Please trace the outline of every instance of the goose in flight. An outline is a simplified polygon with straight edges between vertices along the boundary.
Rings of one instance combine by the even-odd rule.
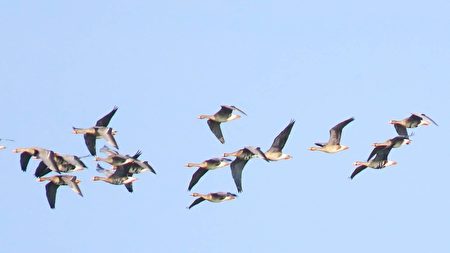
[[[234,161],[230,164],[233,179],[237,188],[238,192],[242,192],[242,173],[245,166],[249,160],[255,157],[259,157],[267,161],[267,162],[271,161],[265,156],[265,153],[261,151],[260,147],[256,147],[248,146],[231,153],[224,153],[224,157],[232,156],[236,157]]]
[[[354,118],[353,117],[348,119],[341,122],[332,128],[331,128],[329,132],[330,134],[329,141],[326,143],[314,143],[319,147],[310,147],[309,150],[314,151],[321,151],[327,153],[336,153],[349,148],[348,146],[342,145],[340,143],[343,128],[348,124],[354,120]]]
[[[224,201],[236,199],[237,195],[229,192],[215,192],[217,193],[202,194],[198,193],[194,193],[190,196],[197,197],[197,199],[193,201],[193,203],[187,208],[190,209],[196,205],[206,200],[215,203],[223,202]]]
[[[101,138],[105,139],[110,145],[118,149],[118,145],[114,137],[114,135],[118,132],[107,126],[114,115],[118,109],[116,105],[112,111],[100,119],[96,122],[95,126],[88,128],[79,128],[73,127],[73,134],[84,134],[85,143],[91,155],[96,156],[96,139]]]
[[[408,136],[407,128],[415,128],[419,126],[427,126],[431,124],[438,126],[436,122],[426,115],[422,113],[413,113],[408,117],[401,120],[390,120],[389,123],[394,125],[395,128],[399,136]]]
[[[66,185],[70,187],[74,192],[83,197],[83,195],[78,185],[80,183],[80,179],[79,181],[76,176],[64,175],[54,175],[56,176],[48,177],[41,177],[36,180],[39,182],[48,181],[50,182],[46,184],[46,194],[48,202],[50,206],[50,208],[54,209],[55,207],[56,196],[57,190],[61,185]]]
[[[352,165],[357,166],[358,166],[353,172],[350,177],[350,179],[352,179],[359,173],[368,167],[375,169],[381,169],[390,166],[396,165],[397,163],[396,161],[388,160],[388,156],[392,148],[392,146],[388,146],[378,150],[375,156],[376,157],[371,160],[367,161],[368,162],[357,161]]]
[[[295,124],[295,120],[291,120],[289,124],[285,127],[285,129],[278,134],[274,140],[270,148],[265,153],[266,158],[271,161],[286,160],[290,159],[293,157],[291,155],[283,153],[282,150],[283,149],[292,129],[293,125]]]
[[[188,189],[189,191],[197,184],[201,177],[203,177],[208,171],[227,166],[231,163],[232,160],[227,158],[212,158],[199,163],[189,163],[185,166],[188,167],[199,167],[193,175],[189,184]]]
[[[222,123],[231,121],[240,118],[241,116],[237,114],[232,114],[233,110],[235,110],[243,114],[243,116],[247,114],[235,106],[232,106],[222,105],[220,110],[214,114],[212,115],[199,115],[198,118],[201,119],[207,119],[207,123],[211,131],[222,144],[225,143],[225,140],[222,133],[220,125]]]

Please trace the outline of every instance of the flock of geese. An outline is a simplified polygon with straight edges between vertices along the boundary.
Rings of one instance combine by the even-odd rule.
[[[98,120],[94,126],[86,128],[79,128],[73,127],[73,134],[82,134],[89,153],[94,156],[96,161],[109,164],[111,168],[105,168],[98,164],[96,170],[105,176],[93,176],[92,181],[102,181],[115,185],[124,185],[129,192],[133,192],[133,183],[138,179],[133,175],[145,172],[156,173],[148,161],[139,160],[142,153],[139,149],[134,155],[123,155],[118,152],[119,147],[114,137],[118,132],[108,125],[119,107],[114,107],[113,110]],[[26,171],[31,158],[40,160],[34,174],[38,182],[49,181],[46,185],[46,195],[50,208],[55,208],[57,189],[61,186],[68,186],[78,195],[83,196],[77,177],[66,173],[70,173],[80,171],[86,168],[81,158],[75,155],[61,154],[54,151],[39,147],[28,147],[11,150],[15,153],[20,153],[20,166],[22,171]],[[242,181],[242,172],[248,161],[254,158],[259,158],[269,162],[292,159],[291,155],[282,152],[295,123],[292,119],[287,126],[275,137],[271,146],[266,152],[262,151],[260,147],[246,146],[234,152],[224,153],[223,157],[212,158],[198,163],[190,162],[185,166],[198,168],[193,174],[188,186],[190,192],[193,188],[208,171],[230,166],[233,180],[239,193],[243,192]],[[351,180],[366,168],[379,169],[398,164],[396,161],[388,160],[388,156],[392,148],[396,148],[410,144],[410,134],[407,129],[433,124],[437,126],[436,122],[423,113],[414,113],[408,117],[401,120],[392,120],[388,122],[394,126],[398,136],[381,143],[373,143],[374,147],[366,161],[357,161],[352,165],[357,166],[350,176]],[[210,130],[221,143],[226,143],[220,125],[240,118],[247,113],[234,106],[222,105],[220,110],[211,115],[199,115],[198,119],[206,119]],[[328,142],[324,143],[318,142],[308,150],[329,153],[337,153],[345,150],[349,147],[341,144],[342,129],[355,119],[349,118],[339,123],[330,129]],[[193,193],[192,196],[196,198],[188,208],[189,209],[205,200],[216,203],[235,199],[237,195],[230,192],[212,192],[207,194]],[[107,156],[98,157],[96,145],[97,139],[104,139],[112,148],[105,145],[98,150]],[[57,175],[45,176],[52,172]],[[0,149],[5,149],[5,146],[0,146]],[[236,112],[241,114],[232,114]]]

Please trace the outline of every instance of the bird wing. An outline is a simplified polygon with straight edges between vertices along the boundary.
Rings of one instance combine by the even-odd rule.
[[[142,153],[142,152],[143,151],[139,150],[135,153],[136,154],[131,157],[134,159],[138,159]]]
[[[124,184],[124,185],[129,192],[132,193],[133,191],[133,187],[132,183],[126,183],[128,184]]]
[[[274,140],[269,151],[272,151],[281,152],[284,147],[287,140],[289,136],[293,126],[295,122],[295,120],[291,120],[291,121],[285,129],[278,134]]]
[[[260,157],[261,158],[267,161],[267,162],[271,162],[270,161],[266,156],[265,153],[261,151],[260,147],[256,147],[248,146],[244,148],[253,154]]]
[[[245,112],[238,108],[234,106],[225,106],[227,107],[233,109],[231,110],[236,110],[243,114],[243,115],[247,116],[247,114]]]
[[[381,150],[385,148],[385,146],[377,146],[379,147],[375,147],[372,151],[367,159],[368,162],[373,156],[374,156]]]
[[[437,126],[439,125],[432,119],[426,115],[422,113],[419,114],[413,113],[413,115],[423,118],[425,118],[427,120],[431,122]]]
[[[406,127],[405,127],[402,125],[398,124],[394,124],[394,127],[395,129],[398,134],[398,135],[403,136],[409,136],[407,131]]]
[[[382,149],[377,152],[375,158],[374,157],[373,161],[386,161],[388,159],[388,155],[390,152],[392,148],[392,145],[391,145]]]
[[[99,131],[99,133],[109,144],[117,149],[119,149],[119,148],[115,139],[112,133],[112,128],[108,128],[107,131]]]
[[[61,176],[61,178],[74,192],[83,197],[83,195],[79,187],[79,186],[76,181],[77,177],[75,176]]]
[[[207,169],[199,168],[193,175],[189,184],[188,189],[189,191],[197,184],[201,177],[207,173],[208,171]]]
[[[103,117],[96,122],[96,126],[101,127],[106,127],[109,123],[111,119],[114,115],[118,108],[116,105],[113,109],[113,110]]]
[[[50,182],[46,184],[46,194],[48,202],[51,208],[54,209],[55,207],[55,203],[57,188],[58,190],[59,185],[56,184],[52,182]]]
[[[125,177],[130,176],[129,173],[130,168],[131,166],[130,164],[126,164],[126,165],[117,166],[115,171],[114,172],[111,176],[112,177]]]
[[[55,154],[53,151],[49,150],[50,151],[46,152],[46,155],[40,157],[47,167],[53,171],[54,171],[60,174],[61,173],[55,161]]]
[[[26,171],[27,167],[28,164],[30,159],[33,156],[30,153],[26,152],[22,152],[20,156],[20,161],[21,169],[22,171]]]
[[[111,149],[105,145],[101,148],[100,147],[100,152],[107,154],[111,156],[116,156],[121,155],[118,152],[112,149]]]
[[[44,176],[52,171],[52,170],[48,168],[46,164],[42,161],[41,161],[35,171],[34,175],[39,178]]]
[[[364,165],[360,165],[362,166],[357,167],[353,172],[350,177],[350,179],[353,179],[356,175],[368,167]]]
[[[204,201],[205,199],[201,197],[198,198],[192,202],[192,204],[187,208],[190,209],[194,206]]]
[[[216,137],[222,144],[225,142],[220,126],[220,122],[218,122],[211,120],[207,120],[207,123],[209,127],[212,132]]]
[[[98,164],[97,165],[96,171],[100,173],[102,173],[109,177],[109,175],[110,177],[113,173],[115,173],[110,170],[104,168]]]
[[[330,136],[329,141],[328,143],[332,145],[339,145],[340,143],[341,136],[342,132],[342,129],[348,124],[354,120],[353,116],[352,118],[350,118],[341,122],[332,128],[330,130]]]
[[[230,165],[233,179],[237,188],[238,192],[242,192],[242,172],[244,168],[244,167],[248,161],[248,160],[237,157]]]
[[[227,118],[231,116],[232,112],[234,109],[234,108],[230,106],[222,105],[220,110],[214,114],[216,115],[214,116],[221,118]]]
[[[95,156],[96,154],[96,139],[95,135],[91,134],[84,134],[85,143],[88,149],[92,156]]]

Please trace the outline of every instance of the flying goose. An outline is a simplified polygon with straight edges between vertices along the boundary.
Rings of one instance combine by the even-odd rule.
[[[392,148],[392,146],[387,146],[377,151],[375,158],[366,162],[358,161],[357,161],[352,165],[357,166],[358,166],[353,172],[350,177],[352,179],[359,173],[368,167],[375,169],[380,169],[384,168],[388,166],[392,166],[397,164],[397,162],[395,161],[388,160],[388,155]]]
[[[202,176],[206,174],[209,170],[212,170],[223,167],[228,166],[232,160],[227,158],[214,158],[203,161],[202,163],[190,163],[186,164],[186,167],[198,167],[197,171],[194,173],[189,184],[188,189],[189,191],[195,186]]]
[[[344,145],[340,145],[341,136],[343,128],[348,124],[354,120],[354,118],[353,117],[348,119],[341,122],[332,128],[330,130],[330,137],[328,142],[326,143],[314,143],[319,147],[310,147],[309,150],[314,151],[320,151],[328,153],[336,153],[349,148],[349,147]]]
[[[64,185],[68,185],[74,192],[83,197],[83,195],[78,185],[80,183],[80,179],[79,181],[76,176],[64,175],[54,175],[56,176],[48,177],[41,177],[36,180],[39,182],[48,181],[50,182],[46,184],[46,194],[48,202],[50,206],[50,208],[54,209],[55,207],[56,193],[59,186]]]
[[[57,167],[58,168],[60,172],[67,173],[84,170],[87,167],[78,156],[72,155],[55,153],[55,160]],[[38,166],[35,171],[35,175],[36,177],[40,177],[44,176],[52,171],[44,162],[40,162]]]
[[[227,122],[240,118],[241,116],[237,114],[232,114],[233,110],[237,110],[238,111],[244,115],[246,115],[246,113],[234,106],[232,106],[222,105],[220,110],[213,115],[199,115],[198,118],[201,119],[207,119],[207,123],[209,127],[212,132],[222,144],[225,143],[225,142],[220,126],[221,123]]]
[[[295,124],[295,120],[291,120],[289,124],[285,127],[285,129],[278,134],[274,140],[269,150],[268,150],[264,153],[268,160],[273,161],[283,160],[287,160],[293,158],[288,154],[282,153],[282,149],[283,149],[292,129],[293,125]]]
[[[102,168],[98,163],[97,166],[97,171],[103,173],[107,175],[107,177],[103,177],[95,176],[93,177],[93,181],[102,181],[115,185],[125,185],[126,189],[131,193],[133,192],[133,188],[132,183],[138,179],[134,177],[132,177],[132,173],[129,173],[130,166],[123,165],[121,166],[116,166],[115,165],[114,170],[109,170]]]
[[[88,128],[79,128],[73,127],[73,134],[83,134],[85,141],[87,147],[92,156],[96,156],[96,139],[101,138],[105,139],[110,145],[118,149],[118,145],[114,137],[114,135],[118,132],[109,127],[107,127],[111,119],[114,115],[118,108],[119,107],[115,106],[112,111],[97,121],[95,126]]]
[[[12,152],[17,153],[21,153],[20,159],[20,163],[22,171],[26,171],[29,160],[33,157],[37,159],[41,159],[42,161],[49,169],[58,173],[60,173],[60,171],[55,160],[55,154],[53,151],[38,147],[30,147],[28,148],[17,148],[12,151]]]
[[[202,194],[198,193],[194,193],[190,196],[197,197],[199,197],[197,199],[193,201],[193,203],[187,208],[190,209],[194,206],[204,201],[205,200],[215,203],[223,202],[223,201],[236,199],[237,195],[229,192],[215,192],[217,193]]]
[[[400,136],[408,136],[407,128],[415,128],[419,126],[427,126],[433,123],[434,125],[439,126],[436,122],[426,115],[422,113],[411,113],[411,116],[408,117],[401,120],[390,120],[389,123],[394,125],[395,128],[397,132]]]
[[[247,162],[251,159],[255,157],[259,157],[267,161],[268,162],[270,161],[261,150],[260,147],[257,147],[247,146],[235,152],[229,153],[224,153],[224,157],[232,156],[236,157],[234,161],[230,164],[233,179],[237,188],[238,192],[242,192],[242,172]]]
[[[374,156],[378,153],[378,151],[387,147],[390,146],[393,148],[397,148],[404,145],[408,145],[412,142],[411,141],[408,136],[396,136],[396,137],[389,139],[382,143],[375,143],[373,144],[374,148],[370,154],[367,160],[368,161]]]

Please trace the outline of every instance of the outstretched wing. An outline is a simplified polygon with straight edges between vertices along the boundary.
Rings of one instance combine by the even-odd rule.
[[[84,134],[85,143],[91,155],[94,156],[96,155],[96,139],[95,135],[91,134]]]
[[[22,171],[26,171],[27,167],[27,166],[32,155],[30,153],[26,152],[22,152],[20,156],[20,161],[21,169]]]
[[[332,128],[331,128],[329,132],[330,132],[329,144],[334,145],[339,145],[340,143],[342,133],[342,129],[348,124],[354,120],[353,116],[352,118],[350,118],[341,122]]]
[[[46,194],[48,202],[51,208],[54,209],[55,207],[56,193],[59,186],[59,185],[54,184],[53,182],[50,182],[46,184]]]
[[[368,167],[364,165],[360,165],[362,166],[357,167],[353,172],[350,177],[350,179],[353,179],[356,175]]]
[[[207,120],[207,123],[209,127],[212,132],[216,137],[222,144],[226,142],[225,141],[220,127],[220,122],[218,122],[211,120]]]
[[[238,157],[230,164],[233,179],[237,188],[238,192],[242,192],[242,173],[243,169],[248,161],[247,159],[242,159]]]
[[[278,135],[274,140],[269,151],[272,151],[281,152],[284,147],[287,140],[289,136],[293,126],[295,122],[295,120],[291,120],[291,121],[285,129],[281,132]]]
[[[116,105],[113,109],[113,110],[103,117],[96,122],[96,126],[100,127],[104,127],[108,126],[109,123],[111,119],[114,115],[118,108]]]
[[[201,177],[207,173],[208,171],[207,169],[199,168],[193,175],[188,187],[189,192],[196,184],[197,184]]]
[[[201,198],[197,198],[195,201],[194,199],[193,203],[187,208],[190,209],[194,206],[204,201],[206,199],[199,197]]]

